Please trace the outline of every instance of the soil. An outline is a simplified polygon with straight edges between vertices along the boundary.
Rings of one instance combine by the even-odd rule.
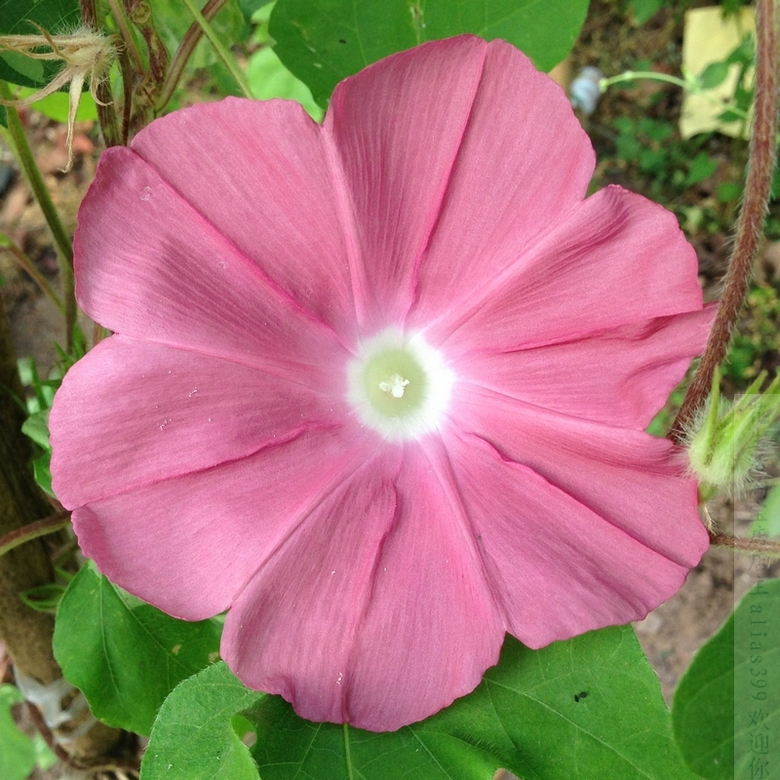
[[[752,557],[712,547],[677,595],[635,625],[638,637],[659,678],[664,695],[670,703],[676,683],[699,647],[719,629],[741,596],[760,576],[780,576],[780,561],[762,569]],[[679,74],[683,16],[677,9],[663,9],[641,28],[633,24],[622,3],[615,0],[593,0],[587,22],[569,63],[574,75],[585,65],[597,65],[606,76],[637,68],[637,63],[648,59],[656,70]],[[636,174],[635,167],[615,155],[615,117],[659,117],[674,122],[680,110],[680,90],[666,85],[648,84],[632,90],[610,90],[602,99],[594,115],[580,117],[596,148],[599,160],[596,175],[598,187],[614,182],[650,196],[654,182]],[[32,111],[23,114],[43,174],[69,231],[74,227],[77,207],[93,175],[100,147],[96,129],[88,124],[77,127],[76,164],[70,174],[61,173],[67,158],[64,129]],[[65,342],[60,313],[28,277],[14,266],[6,253],[0,252],[0,273],[6,282],[1,292],[12,321],[13,334],[19,355],[33,355],[42,376],[55,365],[58,357],[52,341]],[[57,260],[44,222],[19,175],[0,198],[0,226],[34,261],[42,273],[56,286],[58,282]],[[715,175],[685,192],[674,191],[671,206],[679,212],[687,206],[713,202],[713,191],[722,180],[740,180],[746,154],[746,144],[714,135],[704,144],[708,153],[721,162]],[[718,285],[726,267],[730,245],[730,221],[725,214],[722,229],[688,233],[700,257],[700,278],[707,300],[717,299]],[[760,485],[733,500],[719,499],[706,507],[718,531],[744,533],[755,517],[766,490]],[[778,285],[777,249],[771,246],[762,259],[759,277],[767,283]],[[61,766],[47,773],[37,772],[34,780],[50,780],[69,776]],[[777,354],[769,352],[759,360],[769,369],[777,366]],[[7,151],[1,152],[0,163],[12,164]],[[775,462],[765,466],[769,474],[779,473]]]

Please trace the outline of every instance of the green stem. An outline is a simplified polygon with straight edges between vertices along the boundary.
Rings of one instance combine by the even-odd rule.
[[[42,211],[56,245],[63,285],[65,313],[66,339],[68,351],[72,350],[77,313],[72,245],[49,194],[31,150],[18,114],[15,108],[7,106],[7,129],[0,127],[0,131],[14,154]],[[0,96],[6,100],[12,100],[12,96],[6,82],[0,82]]]
[[[65,314],[65,306],[55,290],[27,255],[12,241],[7,236],[3,239],[8,243],[0,243],[0,250],[4,249],[9,252],[16,261],[19,266],[33,279],[42,291],[50,298],[60,311],[61,313]]]
[[[640,79],[654,80],[672,84],[703,98],[716,105],[724,111],[729,111],[743,119],[749,118],[747,112],[733,105],[726,103],[698,86],[693,82],[687,81],[678,77],[652,71],[627,71],[617,76],[601,79],[599,83],[600,92],[604,92],[612,85],[629,82]]]
[[[219,57],[227,68],[237,83],[245,97],[249,98],[253,98],[252,92],[232,53],[222,43],[207,20],[196,6],[194,5],[193,0],[183,0],[190,13],[214,47]]]
[[[0,557],[21,545],[36,538],[56,532],[70,525],[70,512],[62,511],[51,516],[28,524],[7,534],[0,538]]]

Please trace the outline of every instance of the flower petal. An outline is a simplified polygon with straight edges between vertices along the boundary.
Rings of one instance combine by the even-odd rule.
[[[477,289],[492,279],[525,252],[560,219],[583,201],[596,162],[591,142],[572,112],[571,104],[560,87],[536,69],[525,55],[502,40],[489,43],[482,77],[432,241],[419,269],[419,300],[410,321],[413,327],[423,326],[432,318],[469,301]]]
[[[230,98],[217,103],[203,103],[171,114],[150,124],[133,139],[132,149],[201,214],[246,257],[251,259],[306,311],[332,325],[342,336],[354,336],[355,310],[351,287],[347,244],[336,205],[338,201],[329,172],[329,163],[320,128],[296,102],[276,100],[260,102]]]
[[[256,366],[271,366],[277,372],[285,370],[292,379],[300,379],[302,366],[330,366],[341,351],[334,332],[305,312],[285,292],[274,285],[254,262],[245,257],[156,173],[154,169],[129,149],[114,147],[104,153],[95,179],[81,206],[75,242],[77,290],[80,305],[95,320],[109,329],[131,336],[199,351]]]
[[[364,307],[358,314],[367,337],[380,327],[400,325],[413,297],[413,273],[434,226],[455,157],[458,152],[481,75],[486,43],[472,35],[452,39],[432,42],[375,63],[336,87],[322,129],[332,139],[353,213],[361,253],[364,279],[356,295],[363,298]]]
[[[467,435],[459,444],[447,442],[464,500],[479,541],[492,584],[507,616],[508,630],[529,647],[537,648],[590,630],[640,619],[681,588],[691,564],[681,564],[652,549],[526,467],[507,459],[488,443]],[[707,536],[697,518],[690,521],[697,523],[702,537]],[[706,548],[706,542],[699,549],[697,560]],[[655,512],[662,514],[667,507],[658,507]],[[673,537],[666,543],[671,547],[675,541]],[[685,524],[679,531],[685,536]]]
[[[309,521],[278,555],[260,570],[227,617],[221,653],[241,679],[250,686],[284,695],[301,716],[314,720],[346,721],[357,727],[378,731],[393,730],[434,713],[476,687],[485,669],[496,662],[505,629],[485,582],[474,543],[454,517],[449,499],[425,456],[414,444],[404,448],[386,447],[367,467],[316,508]]]
[[[642,544],[684,568],[696,566],[710,541],[697,513],[698,498],[696,480],[687,476],[682,454],[667,440],[653,437],[641,431],[608,426],[545,411],[473,386],[454,401],[453,418],[457,420],[457,428],[490,444],[504,459],[529,468],[549,483]]]
[[[322,388],[322,392],[222,359],[115,335],[99,344],[67,374],[55,398],[50,420],[53,451],[52,468],[54,489],[63,505],[71,508],[145,484],[204,469],[250,455],[265,446],[305,430],[344,426],[349,418],[341,387]]]
[[[180,619],[199,620],[223,612],[262,564],[293,531],[307,507],[361,452],[361,440],[345,437],[343,431],[318,430],[302,433],[294,438],[271,445],[246,458],[178,478],[162,481],[76,509],[73,515],[74,528],[84,555],[94,559],[103,574],[130,592]],[[297,562],[309,561],[309,552]]]
[[[701,311],[661,318],[590,334],[586,337],[542,347],[504,352],[477,351],[456,357],[450,365],[461,382],[466,381],[539,407],[597,422],[634,428],[645,428],[683,377],[692,359],[703,351],[717,308],[710,306]]]
[[[702,295],[697,276],[698,261],[694,249],[686,241],[673,214],[655,203],[613,185],[588,198],[501,274],[486,281],[462,309],[456,307],[425,331],[427,340],[435,346],[449,337],[453,347],[462,350],[489,349],[506,351],[572,340],[597,331],[702,308]]]

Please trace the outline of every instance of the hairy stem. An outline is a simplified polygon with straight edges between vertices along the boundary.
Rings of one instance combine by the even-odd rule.
[[[164,108],[171,99],[181,79],[186,64],[203,35],[203,29],[196,20],[190,25],[175,54],[161,91],[157,104],[158,111]],[[228,0],[209,0],[201,11],[203,18],[209,21],[223,8]]]
[[[240,88],[244,96],[251,99],[253,95],[244,75],[240,69],[233,55],[230,51],[220,40],[212,28],[208,21],[195,5],[193,0],[182,0],[193,17],[213,46],[217,54],[232,76]]]
[[[757,0],[757,46],[754,115],[753,129],[750,146],[744,201],[737,225],[734,246],[725,280],[724,291],[708,342],[698,367],[668,438],[677,443],[683,440],[685,431],[710,392],[715,370],[724,359],[748,289],[752,269],[761,236],[774,169],[777,123],[777,66],[778,62],[777,47],[776,12],[774,0]]]
[[[775,541],[759,537],[746,538],[733,536],[725,534],[713,534],[710,540],[712,545],[719,546],[728,547],[737,551],[745,552],[751,554],[776,558],[780,558],[780,541]]]
[[[42,211],[56,246],[62,279],[65,311],[66,340],[68,351],[72,350],[77,314],[72,248],[70,239],[65,230],[35,161],[18,114],[15,108],[8,106],[7,110],[7,129],[0,129],[5,139],[15,156]],[[5,99],[12,98],[5,82],[0,82],[0,95]]]

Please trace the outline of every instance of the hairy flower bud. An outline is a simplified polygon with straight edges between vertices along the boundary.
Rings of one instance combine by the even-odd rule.
[[[702,491],[705,498],[718,490],[736,492],[748,482],[755,469],[761,444],[768,430],[780,413],[780,375],[776,377],[764,393],[758,392],[767,375],[763,371],[739,399],[733,402],[721,398],[719,390],[720,373],[716,371],[711,395],[688,435],[690,467],[701,482]]]
[[[64,170],[69,172],[73,163],[73,137],[76,114],[85,82],[88,77],[91,95],[100,104],[96,92],[97,86],[106,75],[115,55],[114,38],[85,26],[79,26],[69,34],[51,35],[39,26],[40,35],[16,35],[0,36],[0,50],[17,52],[33,59],[46,60],[62,60],[64,66],[48,85],[25,98],[10,101],[0,100],[0,104],[16,107],[26,106],[44,98],[70,83],[69,94],[70,100],[67,133],[68,162]],[[43,47],[51,50],[42,52],[36,50]]]

